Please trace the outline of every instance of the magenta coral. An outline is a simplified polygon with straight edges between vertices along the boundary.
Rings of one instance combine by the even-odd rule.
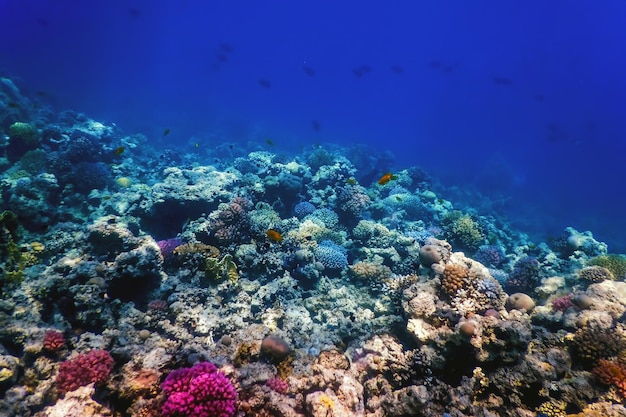
[[[114,365],[114,360],[106,350],[92,350],[87,353],[79,355],[73,359],[67,360],[60,365],[59,372],[56,379],[57,388],[60,394],[64,394],[91,383],[98,385],[103,383],[107,380]]]
[[[162,389],[167,395],[167,399],[163,405],[162,412],[163,417],[232,417],[235,413],[236,409],[237,393],[229,379],[210,362],[201,362],[190,368],[184,368],[171,372],[162,384]]]

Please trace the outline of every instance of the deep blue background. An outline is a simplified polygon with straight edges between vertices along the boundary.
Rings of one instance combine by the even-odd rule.
[[[164,1],[0,0],[0,73],[19,78],[22,89],[32,92],[43,91],[57,109],[71,108],[122,127],[127,133],[141,131],[158,143],[165,127],[172,131],[166,140],[186,145],[192,137],[202,145],[213,146],[221,140],[248,142],[271,136],[277,148],[298,150],[313,143],[368,144],[379,151],[390,150],[396,155],[396,169],[414,165],[425,167],[436,177],[463,190],[475,186],[489,199],[500,201],[519,227],[544,236],[558,234],[566,225],[592,231],[614,251],[626,251],[626,188],[623,183],[626,141],[626,0],[586,1],[378,1],[226,1],[172,0]],[[222,42],[233,46],[224,63],[218,59]],[[358,78],[352,70],[367,64],[372,70]],[[318,120],[322,129],[315,133],[311,120]],[[304,64],[315,70],[315,76],[305,74]],[[269,80],[271,88],[263,88],[257,80]]]

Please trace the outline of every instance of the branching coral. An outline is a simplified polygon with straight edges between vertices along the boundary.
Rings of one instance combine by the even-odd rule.
[[[238,395],[230,380],[210,362],[201,362],[190,368],[182,368],[170,373],[162,384],[162,388],[167,397],[162,409],[162,416],[167,417],[190,417],[194,416],[217,417],[230,417],[235,414]]]
[[[469,215],[456,210],[445,215],[442,221],[442,226],[445,238],[451,242],[453,246],[457,246],[472,251],[478,249],[480,245],[484,243],[485,239],[483,228],[480,224]]]
[[[97,385],[106,382],[115,362],[108,352],[103,350],[92,350],[85,354],[79,354],[76,358],[63,362],[60,366],[56,381],[58,391],[62,394],[72,391],[80,387],[93,383]]]
[[[615,386],[619,393],[624,397],[626,397],[626,366],[614,361],[604,359],[600,359],[597,366],[593,368],[593,373],[603,384]]]

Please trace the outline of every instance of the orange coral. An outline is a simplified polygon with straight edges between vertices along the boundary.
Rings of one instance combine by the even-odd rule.
[[[623,365],[617,362],[604,359],[600,359],[597,366],[592,370],[600,382],[607,385],[611,385],[615,386],[620,394],[624,397],[626,397],[626,367]]]
[[[441,278],[441,286],[444,292],[445,292],[449,295],[454,296],[456,292],[465,287],[469,279],[469,269],[465,266],[453,264],[446,265]]]

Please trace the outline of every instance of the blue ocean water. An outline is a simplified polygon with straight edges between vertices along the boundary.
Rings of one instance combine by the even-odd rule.
[[[392,172],[411,166],[421,166],[470,205],[507,214],[515,225],[540,240],[557,235],[567,226],[593,231],[597,239],[608,243],[610,252],[626,252],[626,219],[623,165],[626,152],[626,60],[625,1],[504,1],[378,2],[196,1],[153,1],[1,0],[0,5],[0,75],[17,79],[21,89],[59,110],[70,108],[119,126],[124,132],[144,132],[154,146],[178,147],[199,153],[227,142],[271,147],[273,152],[297,152],[315,145],[365,146],[369,153],[391,153],[387,169]]]

